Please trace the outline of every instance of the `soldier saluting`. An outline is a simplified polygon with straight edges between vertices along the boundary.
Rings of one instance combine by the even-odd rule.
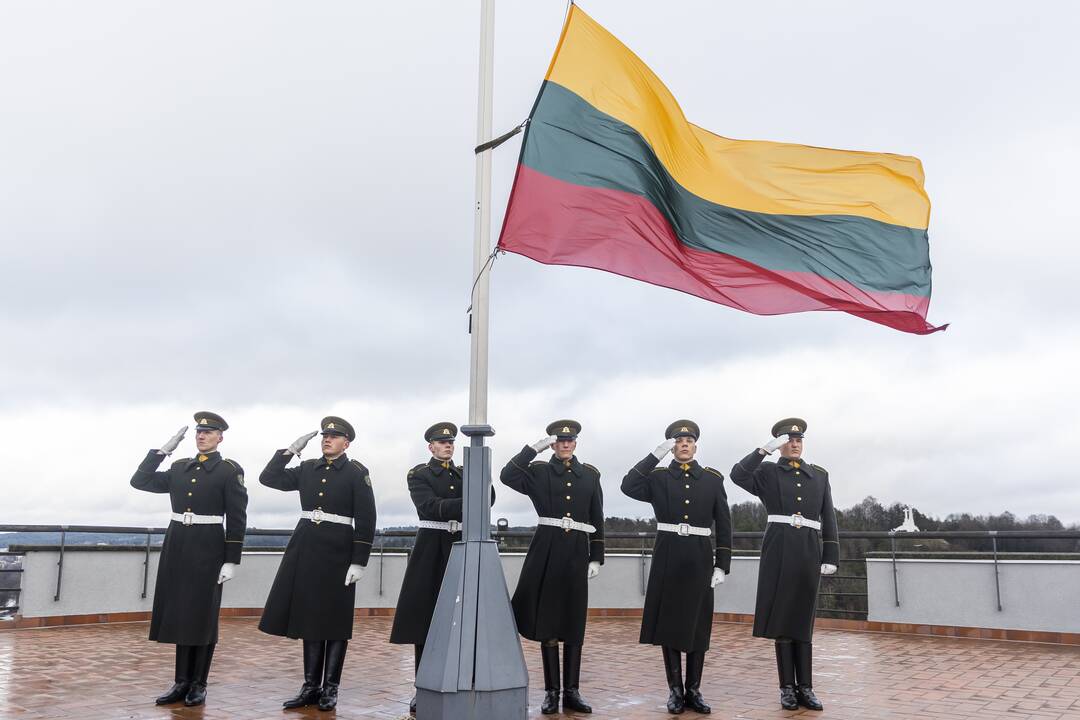
[[[174,686],[156,700],[158,706],[183,701],[186,706],[202,705],[206,698],[208,676],[217,638],[222,584],[233,577],[236,564],[240,563],[246,524],[247,491],[244,485],[242,468],[232,460],[222,458],[217,448],[228,425],[219,415],[209,412],[195,413],[197,456],[174,461],[167,471],[156,471],[161,462],[177,448],[187,431],[186,425],[158,450],[151,450],[129,481],[135,489],[170,495],[172,514],[160,553],[149,639],[176,645]]]
[[[732,534],[729,508],[721,474],[712,468],[700,466],[694,459],[700,431],[697,424],[689,420],[678,420],[667,427],[664,442],[631,469],[622,481],[622,491],[630,497],[651,504],[657,520],[657,531],[645,600],[639,643],[661,645],[669,689],[668,712],[680,715],[686,707],[700,713],[711,713],[700,692],[705,652],[709,649],[714,603],[713,589],[730,571]],[[658,467],[658,462],[673,450],[675,458],[668,466]],[[681,666],[683,651],[686,655],[686,674],[684,685]],[[714,526],[716,533],[715,552],[710,537]]]
[[[774,639],[782,708],[793,711],[800,705],[812,710],[824,709],[812,689],[812,639],[820,575],[835,574],[839,560],[838,532],[827,472],[822,467],[802,462],[803,440],[808,423],[800,418],[785,418],[772,427],[773,439],[741,460],[732,468],[731,479],[743,489],[760,498],[768,512],[768,523],[761,549],[753,635]],[[763,462],[765,457],[779,448],[781,452],[779,463]]]
[[[499,478],[503,484],[530,497],[538,515],[538,525],[524,561],[512,602],[518,630],[523,637],[540,642],[544,672],[545,696],[541,709],[542,714],[554,714],[559,710],[559,641],[564,642],[564,664],[562,703],[565,710],[591,713],[591,708],[579,694],[579,677],[588,603],[587,580],[597,576],[604,559],[603,502],[599,471],[593,466],[580,462],[574,454],[581,425],[574,420],[559,420],[546,427],[547,437],[523,448],[502,470]],[[550,447],[555,452],[548,462],[531,462],[539,452]]]
[[[409,559],[398,598],[390,639],[391,644],[414,644],[414,670],[419,667],[429,627],[453,543],[461,540],[462,505],[463,501],[463,468],[452,463],[458,429],[452,422],[440,422],[428,428],[423,435],[432,457],[426,462],[415,466],[407,474],[407,484],[419,518],[415,544]],[[410,713],[416,713],[415,694],[410,703]],[[492,486],[491,503],[495,501],[495,490]]]
[[[376,511],[369,470],[357,460],[350,460],[344,452],[355,438],[354,428],[340,417],[328,416],[320,421],[323,457],[304,461],[294,468],[285,467],[319,431],[303,435],[286,449],[277,451],[259,477],[262,484],[283,491],[299,491],[302,514],[286,548],[258,627],[269,634],[303,639],[304,683],[297,696],[283,703],[284,708],[296,708],[317,703],[321,711],[336,707],[344,659],[352,630],[355,601],[355,582],[361,578],[370,554],[376,526]]]

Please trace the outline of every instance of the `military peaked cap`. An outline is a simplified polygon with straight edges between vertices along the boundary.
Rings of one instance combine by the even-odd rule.
[[[445,440],[453,441],[459,432],[457,426],[450,422],[440,422],[433,425],[426,430],[424,434],[424,439],[429,443],[434,441]]]
[[[786,418],[775,423],[771,430],[773,437],[778,437],[783,434],[787,434],[791,437],[803,437],[807,427],[806,421],[800,418]]]
[[[581,424],[573,420],[565,419],[555,421],[549,424],[546,429],[549,436],[556,436],[559,440],[576,439],[581,430]]]
[[[228,424],[220,415],[207,411],[200,411],[194,414],[196,425],[196,430],[216,430],[223,431],[228,429]]]
[[[696,440],[700,438],[700,430],[698,425],[690,420],[685,419],[675,421],[668,426],[665,432],[665,438],[670,439],[687,436],[692,437]]]
[[[355,431],[351,424],[339,417],[333,416],[327,416],[322,419],[320,426],[322,435],[340,435],[345,436],[351,443],[355,438]]]

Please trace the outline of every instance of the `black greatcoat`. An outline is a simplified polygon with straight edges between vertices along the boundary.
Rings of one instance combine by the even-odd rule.
[[[241,466],[216,452],[201,456],[207,460],[188,458],[177,460],[165,471],[155,471],[165,457],[152,449],[129,481],[133,487],[149,492],[169,494],[173,514],[224,515],[227,525],[169,523],[161,550],[155,589],[149,639],[178,645],[204,645],[217,643],[221,588],[217,580],[223,562],[240,563],[246,524],[247,495]]]
[[[424,644],[453,543],[461,541],[461,531],[453,533],[442,530],[419,528],[413,550],[410,556],[399,594],[389,642],[399,644]],[[407,481],[411,497],[420,520],[439,521],[462,520],[462,468],[451,463],[445,469],[441,462],[432,457],[428,463],[415,466],[408,474]],[[495,488],[491,488],[491,504],[495,502]]]
[[[350,564],[367,565],[376,528],[376,510],[369,472],[362,464],[343,455],[333,461],[322,458],[307,460],[292,468],[285,468],[292,456],[284,450],[276,452],[260,476],[260,483],[284,491],[299,491],[302,511],[321,509],[325,512],[353,518],[353,526],[325,521],[317,524],[307,518],[299,520],[287,546],[266,602],[259,629],[269,634],[312,640],[342,640],[351,638],[355,600],[355,584],[345,586],[345,580]]]
[[[779,463],[763,462],[764,456],[756,449],[732,468],[731,478],[737,485],[760,498],[769,514],[790,516],[797,514],[823,524],[820,532],[805,526],[797,528],[789,524],[769,523],[763,540],[759,566],[755,617],[753,634],[759,637],[792,639],[807,642],[812,641],[821,563],[838,565],[839,553],[837,526],[827,471],[815,465],[782,457]]]
[[[604,562],[603,499],[599,471],[591,465],[580,463],[576,456],[565,462],[553,457],[547,462],[531,462],[538,454],[527,445],[501,470],[500,479],[503,484],[530,497],[538,515],[557,519],[565,517],[594,526],[597,532],[591,534],[549,526],[538,526],[529,547],[512,601],[518,631],[525,638],[537,641],[558,640],[573,645],[583,644],[588,604],[587,570],[589,561]]]
[[[714,592],[710,585],[714,566],[730,573],[732,532],[729,509],[721,473],[692,461],[686,469],[677,460],[665,467],[657,467],[658,461],[651,453],[629,471],[622,481],[622,491],[631,498],[651,503],[658,522],[714,528],[715,550],[711,537],[658,532],[655,541],[644,606],[639,643],[670,647],[683,652],[708,651],[713,617]]]

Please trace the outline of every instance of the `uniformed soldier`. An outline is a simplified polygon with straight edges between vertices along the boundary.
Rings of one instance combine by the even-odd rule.
[[[699,465],[694,459],[700,434],[699,426],[691,420],[678,420],[667,427],[664,442],[629,471],[622,481],[622,491],[630,497],[651,504],[657,521],[657,531],[643,612],[639,643],[661,645],[669,689],[668,712],[680,715],[686,707],[700,713],[711,712],[700,691],[705,652],[709,649],[714,603],[714,589],[730,571],[732,535],[730,515],[722,474],[712,468]],[[668,466],[658,467],[658,463],[670,452],[674,452],[674,459]],[[681,665],[683,651],[686,655],[686,673],[684,684]],[[715,549],[710,538],[714,527],[716,536]]]
[[[301,436],[287,449],[277,451],[260,476],[261,484],[283,491],[299,491],[302,514],[287,546],[265,605],[259,629],[269,634],[304,639],[304,683],[297,696],[282,703],[285,708],[296,708],[317,703],[320,711],[335,708],[347,645],[352,634],[355,600],[355,584],[361,577],[369,559],[376,526],[376,510],[369,470],[357,460],[347,458],[345,451],[356,437],[353,427],[340,417],[327,416],[320,423],[323,457],[304,461],[294,468],[285,467],[293,456],[298,454],[318,431]]]
[[[390,639],[393,644],[414,644],[414,670],[419,666],[431,620],[453,543],[461,541],[461,531],[463,492],[463,468],[452,463],[458,427],[451,422],[440,422],[428,428],[424,434],[431,457],[428,462],[417,465],[408,472],[407,483],[419,520],[414,548],[410,556],[398,598]],[[416,714],[415,694],[410,703],[410,712]],[[495,490],[492,486],[491,503],[495,501]]]
[[[167,471],[155,471],[161,462],[177,448],[187,431],[186,425],[158,450],[151,450],[130,480],[132,487],[149,492],[170,494],[172,514],[160,553],[149,639],[176,645],[174,686],[156,700],[158,706],[183,701],[186,706],[202,705],[206,700],[208,675],[218,635],[218,620],[223,582],[232,578],[240,561],[246,526],[247,495],[242,468],[234,461],[221,457],[217,449],[229,424],[214,412],[195,413],[197,456],[174,461]]]
[[[812,690],[812,640],[820,575],[835,574],[839,560],[838,534],[827,470],[802,461],[803,439],[808,423],[800,418],[785,418],[772,427],[773,439],[741,460],[732,469],[731,478],[737,485],[760,498],[768,512],[768,523],[761,549],[753,635],[774,639],[782,708],[796,710],[799,705],[812,710],[822,710],[822,705]],[[779,463],[763,462],[764,457],[779,449],[781,453]]]
[[[572,420],[559,420],[546,427],[547,436],[518,452],[501,471],[500,479],[503,484],[530,497],[538,515],[538,524],[524,561],[512,602],[518,630],[523,637],[540,642],[544,672],[545,696],[541,709],[543,714],[553,714],[559,711],[559,641],[564,642],[562,703],[564,710],[591,713],[591,708],[579,693],[581,658],[588,604],[587,580],[597,576],[604,561],[603,499],[599,471],[591,465],[579,462],[575,454],[581,424]],[[549,448],[555,452],[548,462],[530,462],[542,451]]]

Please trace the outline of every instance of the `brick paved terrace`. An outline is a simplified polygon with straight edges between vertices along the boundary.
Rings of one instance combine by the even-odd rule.
[[[751,637],[750,625],[716,622],[702,689],[717,718],[780,718],[784,717],[863,718],[1024,719],[1080,718],[1080,650],[1078,646],[820,630],[815,638],[816,690],[826,706],[824,713],[784,712],[779,708],[771,643]],[[279,703],[298,689],[301,681],[300,643],[258,633],[255,618],[222,619],[222,632],[210,680],[208,704],[203,708],[155,707],[152,700],[172,683],[172,647],[146,641],[145,622],[0,631],[0,717],[6,720],[158,718],[247,719],[336,716],[315,710],[283,711]],[[624,720],[667,717],[662,664],[658,649],[637,644],[638,618],[590,618],[584,656],[581,691],[594,707],[594,717]],[[346,666],[337,718],[395,718],[407,717],[407,703],[412,693],[412,647],[388,645],[389,617],[358,617]],[[531,675],[529,718],[540,717],[541,679],[539,651],[528,642],[524,651]]]

